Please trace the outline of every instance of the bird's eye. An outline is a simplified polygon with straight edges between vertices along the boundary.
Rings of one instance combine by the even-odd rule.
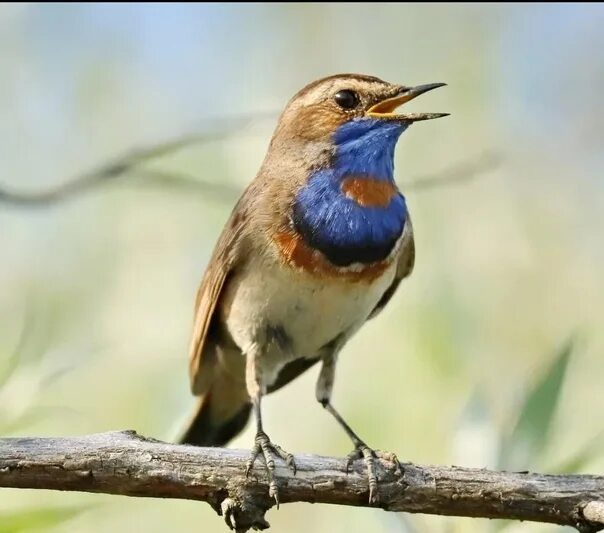
[[[342,107],[341,108],[349,110],[355,108],[359,104],[359,100],[358,96],[354,91],[350,90],[341,90],[335,94],[334,99],[338,106]]]

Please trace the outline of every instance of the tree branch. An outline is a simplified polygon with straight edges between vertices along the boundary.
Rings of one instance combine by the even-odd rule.
[[[140,437],[133,430],[69,438],[0,438],[0,487],[25,488],[98,492],[134,496],[176,498],[206,501],[220,514],[229,509],[239,531],[268,528],[264,513],[275,504],[268,494],[267,477],[258,465],[247,480],[243,472],[250,452],[241,450],[203,448],[165,443]],[[381,462],[379,468],[379,507],[389,511],[537,521],[573,526],[583,533],[604,530],[604,476],[567,475],[497,472],[480,469],[403,464],[400,470],[396,464]],[[369,507],[367,482],[361,462],[355,463],[347,475],[345,471],[345,459],[302,455],[296,457],[298,472],[294,477],[284,465],[275,465],[282,502],[310,502]]]

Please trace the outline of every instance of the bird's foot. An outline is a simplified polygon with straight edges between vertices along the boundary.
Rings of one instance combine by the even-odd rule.
[[[380,459],[396,464],[398,471],[402,473],[402,468],[395,454],[391,452],[385,452],[369,448],[364,442],[360,441],[355,445],[355,449],[347,456],[346,471],[347,475],[352,464],[356,460],[363,459],[367,473],[369,488],[369,504],[377,504],[379,500],[378,489],[378,480],[376,470],[376,459]]]
[[[274,457],[278,456],[292,469],[294,476],[296,473],[296,467],[293,455],[287,452],[277,445],[271,442],[269,438],[263,431],[259,431],[256,435],[254,445],[252,449],[251,456],[246,465],[246,477],[248,476],[255,462],[259,455],[263,456],[269,481],[269,496],[274,498],[278,509],[280,504],[279,497],[278,487],[274,477],[274,472],[275,466]]]

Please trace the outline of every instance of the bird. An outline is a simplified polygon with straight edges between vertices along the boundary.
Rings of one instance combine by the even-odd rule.
[[[447,84],[435,83],[412,86],[390,83],[367,74],[336,74],[310,83],[292,97],[280,116],[261,167],[236,204],[216,244],[197,293],[189,361],[190,388],[199,402],[179,442],[200,446],[222,446],[242,431],[253,411],[257,428],[246,472],[247,476],[260,456],[269,479],[269,495],[279,504],[279,487],[274,475],[276,458],[283,460],[295,473],[295,457],[270,439],[264,428],[261,405],[264,396],[278,390],[319,362],[321,366],[315,390],[316,399],[340,424],[354,444],[347,464],[362,458],[367,474],[370,504],[379,501],[375,462],[380,454],[368,446],[345,421],[331,402],[337,359],[344,346],[366,321],[378,315],[392,298],[402,280],[411,274],[415,260],[413,229],[405,198],[394,181],[394,153],[398,139],[413,123],[443,117],[449,113],[398,113],[398,108],[418,96]]]

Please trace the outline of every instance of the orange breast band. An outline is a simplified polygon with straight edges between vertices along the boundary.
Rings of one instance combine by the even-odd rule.
[[[346,197],[354,201],[363,207],[380,207],[384,208],[388,206],[391,200],[398,192],[395,184],[389,181],[372,179],[367,177],[350,176],[342,181],[341,188]]]
[[[288,229],[276,233],[274,240],[285,263],[317,277],[333,278],[353,282],[370,282],[380,277],[391,263],[391,259],[360,266],[343,267],[337,266],[328,261],[321,252],[312,248],[306,244],[301,236],[294,231]]]

